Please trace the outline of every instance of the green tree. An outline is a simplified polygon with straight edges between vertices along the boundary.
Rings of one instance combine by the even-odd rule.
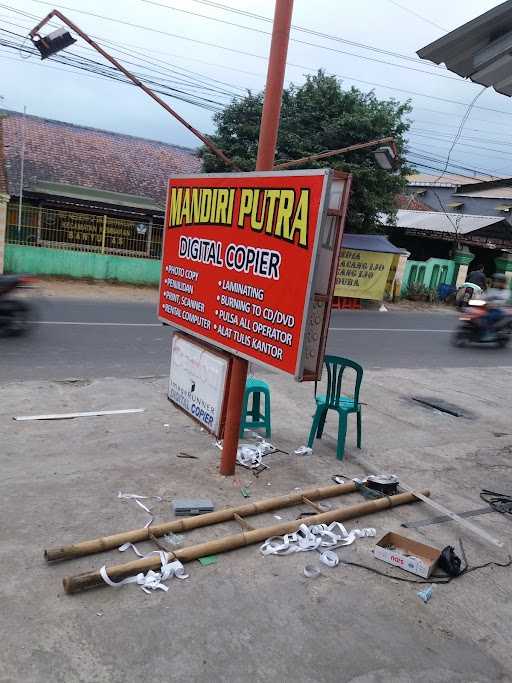
[[[315,75],[306,77],[305,83],[300,86],[292,85],[283,92],[281,119],[276,154],[276,160],[283,161],[296,159],[324,151],[388,136],[395,137],[400,157],[405,149],[404,136],[410,125],[407,115],[411,110],[409,102],[401,103],[393,99],[379,100],[373,92],[364,93],[353,87],[344,91],[337,78],[320,71]],[[394,174],[379,168],[368,149],[308,164],[302,167],[329,167],[353,173],[352,193],[349,207],[347,229],[352,232],[375,232],[379,230],[376,219],[379,212],[395,215],[394,196],[405,189],[405,176],[412,171],[402,162]],[[215,116],[216,133],[210,137],[244,171],[254,170],[256,158],[263,97],[263,93],[255,94],[250,92],[242,99],[234,100]],[[218,172],[230,170],[204,146],[200,151],[204,172]]]

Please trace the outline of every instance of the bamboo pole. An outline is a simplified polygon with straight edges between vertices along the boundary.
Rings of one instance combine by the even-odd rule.
[[[263,513],[286,507],[303,504],[304,497],[313,500],[319,500],[357,491],[355,482],[350,482],[345,484],[336,484],[323,487],[317,487],[235,507],[195,516],[183,518],[152,526],[119,533],[71,545],[44,550],[44,556],[49,562],[70,559],[114,549],[127,542],[134,543],[150,540],[150,536],[160,537],[168,533],[177,533],[228,521],[236,520],[235,516],[244,517]]]
[[[167,554],[167,561],[177,559],[183,562],[191,561],[208,555],[217,554],[249,545],[261,542],[272,536],[279,536],[296,531],[304,521],[299,519],[270,526],[247,531],[176,550],[174,553]],[[334,510],[311,516],[308,520],[307,525],[342,521],[373,513],[400,505],[419,501],[413,493],[404,493],[386,497],[380,499],[351,506],[338,508]],[[162,564],[158,555],[110,567],[107,573],[111,580],[116,581],[150,570],[158,570]],[[63,585],[66,593],[71,594],[87,589],[106,585],[101,576],[99,571],[93,571],[63,578]],[[429,491],[422,491],[422,495],[429,495]]]

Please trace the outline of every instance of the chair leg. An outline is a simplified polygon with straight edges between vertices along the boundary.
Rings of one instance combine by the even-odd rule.
[[[317,431],[322,409],[321,408],[317,408],[315,413],[313,419],[308,441],[308,447],[311,448],[313,447],[313,444]]]
[[[260,392],[253,392],[252,397],[252,404],[250,412],[254,421],[260,420]]]
[[[357,448],[361,450],[362,444],[362,420],[361,407],[357,412]]]
[[[271,438],[271,420],[270,399],[270,395],[265,393],[265,399],[264,403],[265,409],[265,434],[266,438]]]
[[[338,440],[337,447],[337,459],[343,460],[344,456],[345,444],[347,428],[347,414],[343,412],[340,412],[339,415]]]
[[[327,409],[325,409],[322,414],[319,421],[316,437],[321,440],[323,434],[323,430],[324,428],[327,415]]]

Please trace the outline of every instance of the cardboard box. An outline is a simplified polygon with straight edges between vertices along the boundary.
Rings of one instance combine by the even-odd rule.
[[[414,541],[394,532],[388,532],[378,541],[373,552],[375,557],[395,566],[424,578],[428,578],[432,573],[441,555],[441,551],[433,547]]]

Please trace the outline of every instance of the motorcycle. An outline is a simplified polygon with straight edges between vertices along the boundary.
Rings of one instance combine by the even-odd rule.
[[[455,299],[454,303],[457,308],[463,308],[468,305],[470,300],[474,298],[478,299],[482,292],[483,291],[481,287],[475,284],[467,282],[464,282],[457,290],[455,295]]]
[[[501,348],[505,348],[509,343],[512,336],[512,307],[503,307],[504,316],[493,325],[492,330],[486,330],[481,324],[481,318],[486,315],[485,301],[473,299],[468,302],[468,306],[463,311],[459,319],[459,325],[454,332],[451,340],[453,345],[457,347],[462,347],[469,343],[486,344],[494,344]]]
[[[26,299],[20,298],[16,296],[17,290],[30,289],[34,287],[33,280],[29,276],[9,275],[0,275],[0,334],[4,336],[20,336],[28,332],[29,328],[29,323],[34,314],[32,304]]]

